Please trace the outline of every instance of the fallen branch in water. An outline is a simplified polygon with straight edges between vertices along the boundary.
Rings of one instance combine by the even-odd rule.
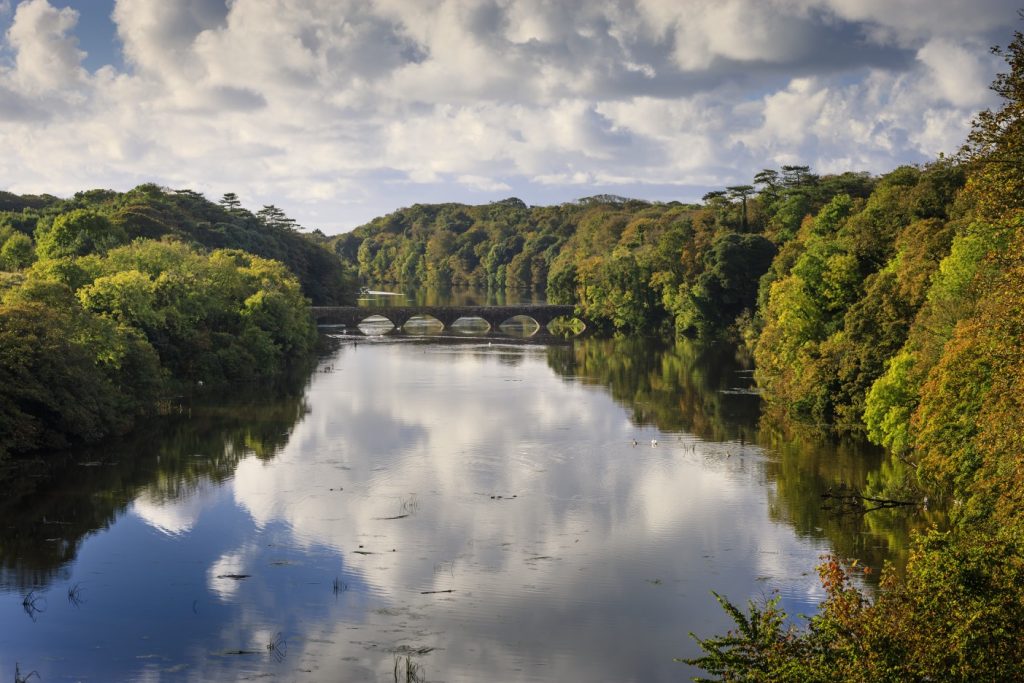
[[[854,513],[865,513],[883,509],[888,509],[900,507],[913,507],[922,504],[927,506],[927,498],[922,502],[880,498],[862,495],[855,491],[846,491],[834,492],[830,489],[820,495],[823,500],[837,501],[838,505],[834,507],[828,505],[822,506],[827,510],[838,509],[839,514]],[[871,508],[866,504],[874,504]]]

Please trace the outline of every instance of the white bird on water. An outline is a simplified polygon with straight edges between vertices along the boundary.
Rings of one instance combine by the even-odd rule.
[[[657,439],[652,439],[651,441],[651,445],[652,447],[656,447],[658,444],[658,443]]]

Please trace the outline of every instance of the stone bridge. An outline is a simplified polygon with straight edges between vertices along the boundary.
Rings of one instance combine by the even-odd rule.
[[[448,328],[460,318],[478,318],[484,320],[494,332],[503,323],[514,317],[523,316],[530,318],[540,326],[540,331],[545,331],[552,320],[561,317],[574,317],[574,305],[531,304],[504,306],[357,306],[311,307],[317,324],[342,324],[349,330],[356,329],[359,324],[371,316],[380,316],[389,320],[397,329],[401,329],[411,318],[418,316],[431,316]]]

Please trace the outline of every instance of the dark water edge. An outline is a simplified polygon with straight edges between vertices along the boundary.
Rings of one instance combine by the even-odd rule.
[[[128,438],[34,463],[5,463],[0,542],[0,672],[38,670],[49,680],[70,676],[106,680],[228,678],[268,674],[278,678],[320,680],[328,669],[352,680],[388,680],[396,657],[407,656],[433,680],[679,680],[688,672],[670,659],[694,653],[686,631],[710,632],[727,624],[708,594],[710,588],[739,599],[780,588],[788,605],[806,614],[820,598],[813,575],[814,558],[827,550],[874,567],[905,559],[910,531],[934,521],[939,513],[906,509],[843,517],[822,509],[821,493],[840,484],[860,488],[900,473],[879,451],[857,443],[824,443],[789,435],[761,420],[759,395],[751,387],[749,359],[728,345],[664,344],[638,339],[586,339],[549,345],[497,337],[346,339],[308,375],[278,386],[243,386],[195,398],[182,413],[145,424]],[[116,641],[146,631],[147,647]],[[480,433],[456,435],[464,419]],[[89,639],[98,630],[114,641]]]

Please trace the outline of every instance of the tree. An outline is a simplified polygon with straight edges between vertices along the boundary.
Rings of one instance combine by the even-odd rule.
[[[777,190],[779,184],[780,178],[778,171],[771,169],[763,169],[763,170],[754,175],[754,185],[764,185],[766,190],[774,191]]]
[[[152,330],[162,323],[162,317],[157,308],[155,283],[151,277],[136,270],[126,270],[97,278],[93,283],[80,289],[77,294],[85,309],[111,318],[118,322],[135,327],[141,330]]]
[[[256,213],[259,220],[266,226],[291,230],[297,230],[297,225],[295,220],[287,216],[283,210],[271,204],[272,205],[264,205],[262,209]]]
[[[31,238],[21,233],[15,233],[8,238],[0,249],[0,267],[9,270],[18,270],[26,267],[31,264],[34,259],[35,255]]]
[[[106,216],[89,209],[77,209],[70,212],[58,215],[48,228],[41,225],[37,230],[37,253],[42,258],[58,258],[62,256],[81,256],[92,253],[104,253],[109,249],[126,241],[127,236],[123,228],[112,223]]]
[[[137,337],[117,327],[114,323],[93,318],[74,305],[70,290],[55,288],[47,297],[64,304],[56,307],[40,301],[16,300],[0,304],[0,459],[9,451],[23,451],[41,448],[60,448],[97,439],[128,427],[134,416],[153,400],[159,379],[155,356],[150,347]]]
[[[229,192],[224,194],[218,203],[222,206],[229,212],[233,212],[241,208],[241,203],[237,195],[233,192]]]
[[[817,181],[818,177],[810,172],[810,167],[805,165],[784,165],[782,168],[782,185],[787,188],[802,188],[813,184]]]
[[[739,185],[726,187],[730,199],[734,199],[739,198],[742,204],[741,225],[742,231],[746,232],[748,227],[747,210],[747,198],[752,194],[754,187],[750,185]]]

